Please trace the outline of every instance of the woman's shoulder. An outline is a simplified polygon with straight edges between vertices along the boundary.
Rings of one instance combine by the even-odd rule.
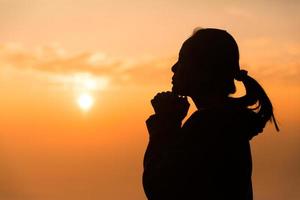
[[[224,123],[224,120],[227,120],[232,118],[232,117],[228,115],[233,115],[230,113],[226,113],[226,110],[222,108],[210,108],[208,109],[198,110],[193,113],[187,120],[183,126],[185,129],[189,130],[205,132],[205,131],[212,132],[217,128],[215,127],[220,127],[221,123]]]
[[[189,118],[186,122],[183,127],[184,128],[189,131],[201,131],[203,135],[206,132],[210,134],[215,133],[213,132],[229,135],[247,137],[245,138],[250,139],[260,131],[254,129],[252,125],[256,123],[256,114],[252,110],[245,108],[240,108],[233,106],[220,107],[195,111]]]
[[[190,123],[197,122],[195,123],[207,122],[211,120],[215,122],[218,122],[218,120],[224,121],[229,121],[236,118],[240,118],[240,119],[250,115],[251,114],[248,109],[240,108],[232,106],[224,106],[222,107],[218,107],[200,110],[195,111],[189,118],[189,119],[186,121]]]
[[[260,121],[259,117],[256,112],[249,108],[245,107],[242,107],[233,106],[226,108],[226,113],[223,118],[226,118],[225,122],[230,122],[233,129],[234,130],[240,134],[242,133],[243,136],[246,136],[247,139],[250,140],[255,136],[263,131],[260,126],[257,125],[261,122]]]

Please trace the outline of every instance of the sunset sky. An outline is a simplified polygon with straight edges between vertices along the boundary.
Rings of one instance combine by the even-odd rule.
[[[157,92],[170,90],[172,74],[170,68],[177,58],[179,50],[184,40],[198,27],[214,27],[224,29],[231,33],[239,45],[241,57],[240,64],[245,69],[263,85],[273,103],[275,112],[282,132],[277,133],[271,123],[265,128],[265,132],[252,140],[254,193],[256,200],[300,200],[300,19],[300,1],[294,0],[253,1],[215,0],[210,1],[198,0],[166,0],[162,1],[122,0],[0,0],[0,155],[0,200],[140,200],[145,199],[141,182],[143,156],[148,140],[145,121],[153,112],[149,101]]]

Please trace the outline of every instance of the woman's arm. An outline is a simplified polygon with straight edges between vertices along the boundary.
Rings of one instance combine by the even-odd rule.
[[[169,119],[165,119],[160,117],[156,115],[151,115],[146,122],[147,127],[149,135],[149,142],[145,153],[144,162],[144,168],[148,168],[151,166],[156,165],[156,166],[160,165],[162,161],[164,161],[163,157],[167,155],[172,149],[172,148],[178,140],[180,136],[181,123],[182,122]]]
[[[144,160],[143,184],[146,195],[150,199],[155,198],[170,197],[173,187],[176,176],[176,171],[178,171],[178,165],[177,163],[180,150],[181,134],[180,135],[181,127],[181,121],[186,115],[189,105],[186,98],[178,97],[169,92],[164,93],[160,93],[154,97],[154,98],[151,102],[156,114],[150,116],[146,122],[147,127],[149,134],[149,142],[145,153]]]
[[[178,121],[171,121],[167,119],[163,119],[156,115],[152,115],[146,122],[149,134],[149,141],[144,157],[144,162],[143,183],[144,189],[148,199],[170,199],[173,194],[174,196],[174,185],[179,185],[175,183],[179,181],[175,179],[178,177],[178,171],[180,171],[178,162],[180,162],[180,152],[182,149],[180,146],[181,138],[180,140],[181,123]]]
[[[163,92],[158,94],[150,101],[154,109],[155,113],[154,115],[150,116],[146,123],[148,129],[149,135],[149,143],[146,152],[144,162],[144,167],[148,167],[149,163],[154,164],[158,164],[152,162],[155,162],[155,157],[159,158],[163,155],[170,150],[170,145],[172,145],[178,136],[182,121],[186,115],[189,108],[189,104],[186,97],[179,97],[171,92]]]

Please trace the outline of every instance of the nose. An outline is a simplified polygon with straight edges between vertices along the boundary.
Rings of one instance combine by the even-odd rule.
[[[172,66],[171,70],[174,74],[177,68],[178,62],[177,62]]]

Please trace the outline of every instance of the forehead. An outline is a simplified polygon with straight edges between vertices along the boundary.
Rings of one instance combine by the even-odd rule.
[[[195,45],[192,40],[192,38],[188,38],[182,45],[182,46],[179,52],[179,55],[185,55],[189,53],[191,53],[191,51]]]
[[[192,36],[192,37],[189,38],[183,43],[181,48],[179,52],[179,57],[189,58],[193,58],[194,59],[200,55],[203,50],[203,44],[202,46],[200,42],[199,44],[199,41]]]

